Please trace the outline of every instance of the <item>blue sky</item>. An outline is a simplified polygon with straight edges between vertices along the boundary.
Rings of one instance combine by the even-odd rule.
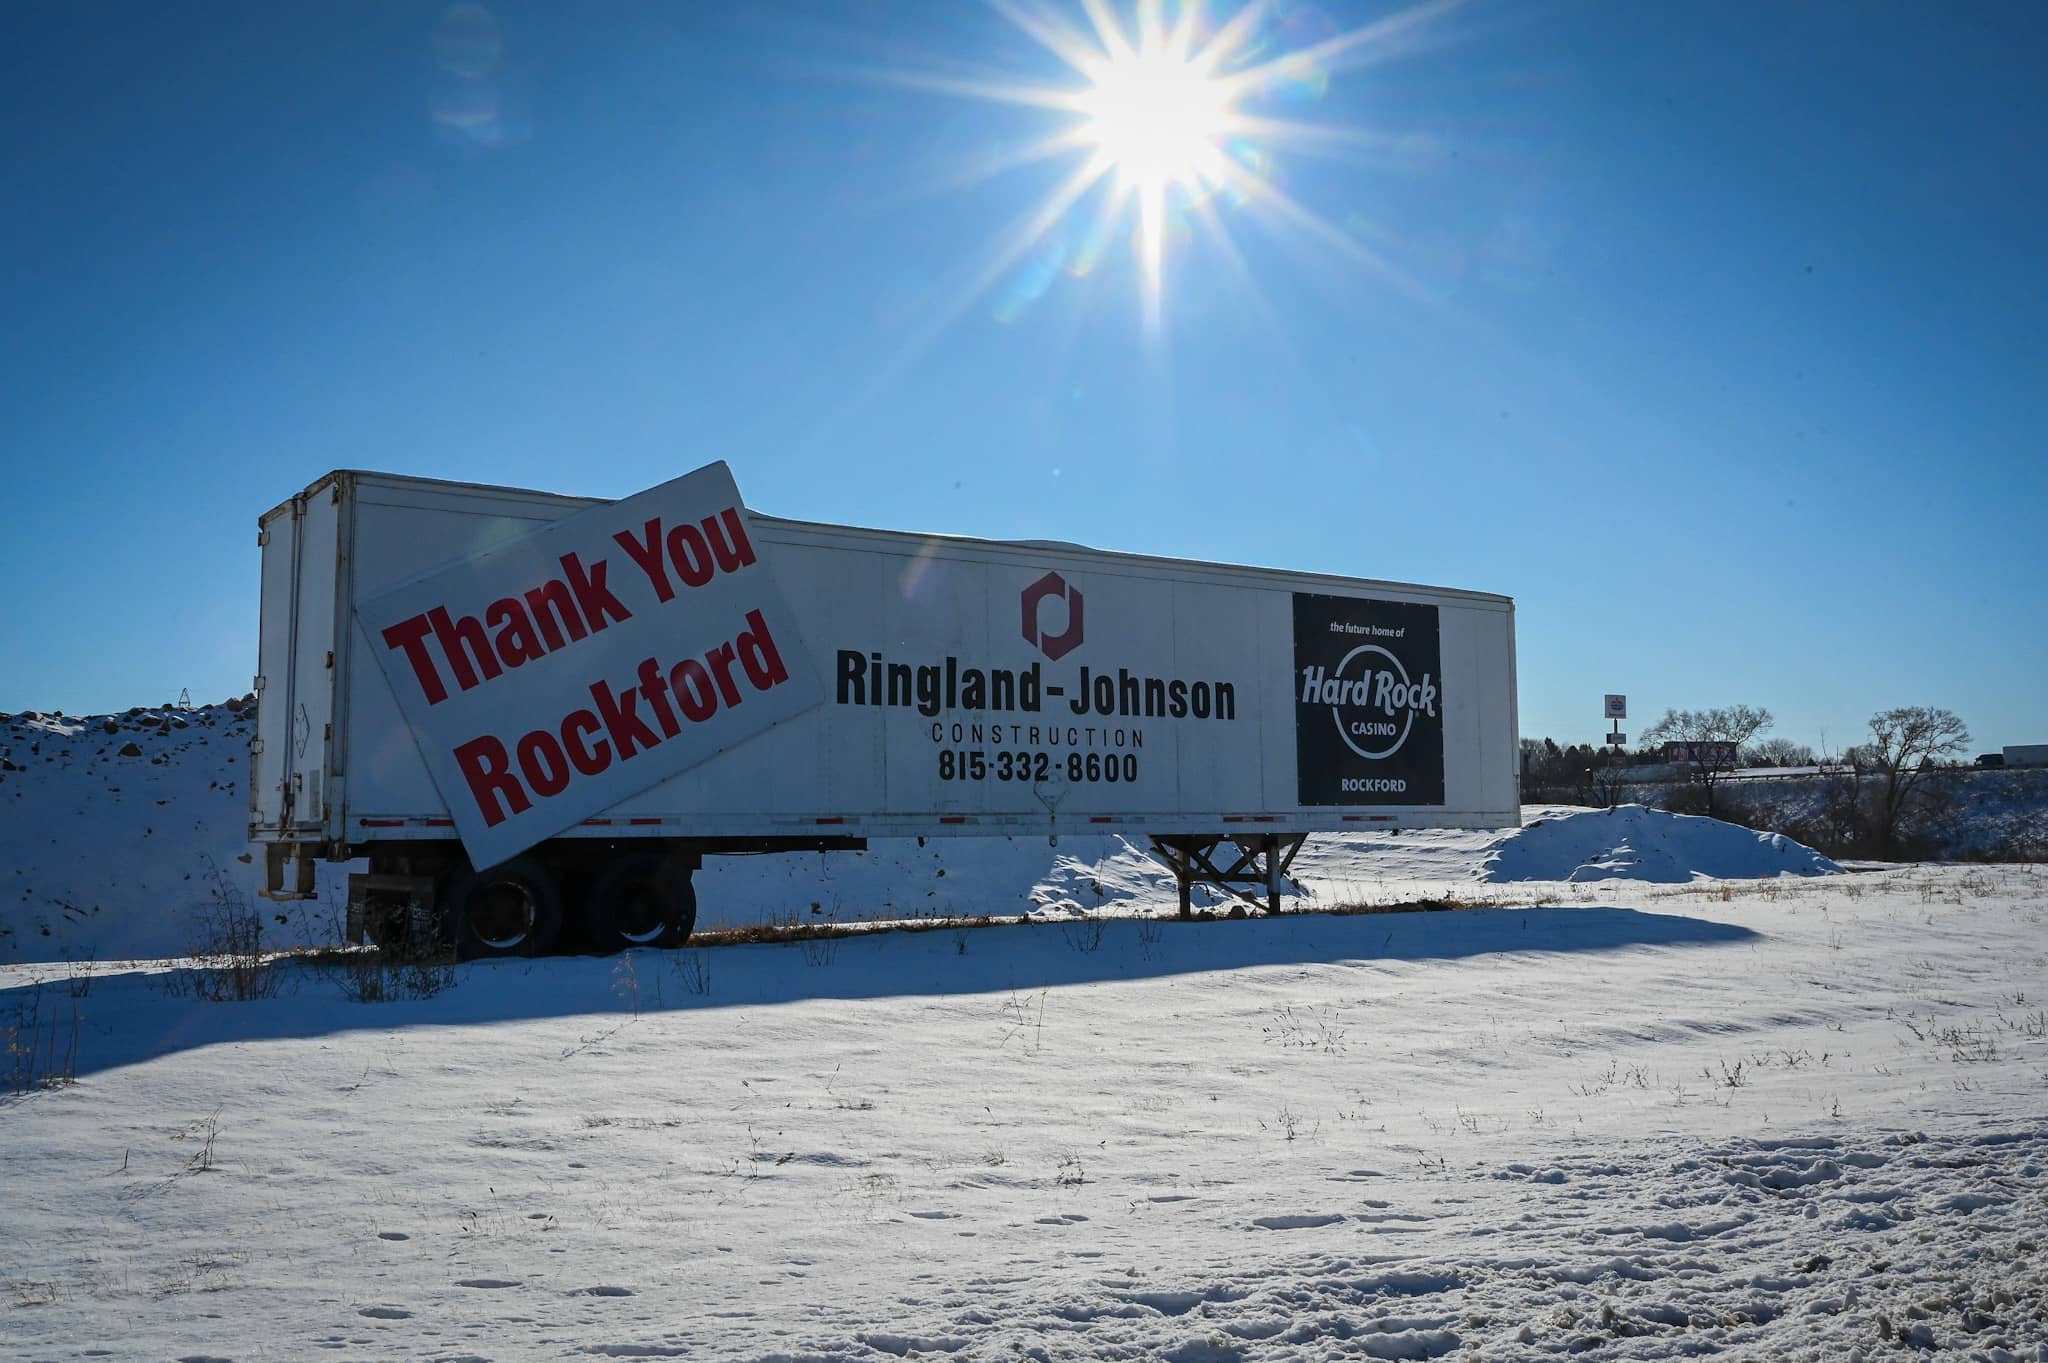
[[[1078,154],[973,173],[1062,123],[1047,111],[931,90],[929,76],[1075,86],[1077,77],[994,8],[839,1],[771,6],[495,4],[478,14],[410,5],[15,6],[0,54],[0,506],[0,707],[93,710],[242,691],[255,667],[256,515],[331,468],[348,465],[615,496],[725,457],[752,505],[771,514],[1252,562],[1497,591],[1517,597],[1523,732],[1589,738],[1604,690],[1627,691],[1637,727],[1668,705],[1765,704],[1788,737],[1846,745],[1875,708],[1920,702],[1955,708],[1984,747],[2048,739],[2042,409],[2048,381],[2041,51],[2048,11],[2032,5],[1469,3],[1247,97],[1246,112],[1339,130],[1345,138],[1254,137],[1239,153],[1305,215],[1291,219],[1259,194],[1225,196],[1169,234],[1156,327],[1128,222],[1093,254],[1084,210],[976,289],[1005,235],[1074,168]],[[1389,5],[1287,4],[1260,19],[1261,55],[1302,49],[1399,12]]]

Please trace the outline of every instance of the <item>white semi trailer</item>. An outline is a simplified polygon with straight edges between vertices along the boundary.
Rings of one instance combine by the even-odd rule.
[[[712,544],[780,597],[773,641],[759,613],[733,617],[730,643],[674,665],[651,658],[589,682],[595,702],[437,751],[435,703],[524,664],[519,681],[592,663],[608,606],[588,599],[592,574],[617,617],[661,606],[681,628],[696,625],[672,575],[713,560],[686,526],[665,557],[654,518],[612,532],[618,550],[558,556],[548,534],[636,504],[357,471],[335,471],[260,517],[261,615],[250,825],[273,898],[311,895],[315,862],[369,861],[350,881],[350,925],[379,939],[430,921],[466,956],[544,953],[563,935],[600,950],[682,942],[696,921],[691,877],[705,855],[862,849],[871,837],[1125,835],[1145,842],[1177,875],[1185,915],[1192,884],[1210,882],[1277,912],[1279,879],[1309,833],[1514,824],[1519,821],[1513,603],[1507,596],[1100,551],[1074,545],[879,531],[772,518],[737,508],[702,525]],[[547,806],[572,779],[608,793],[667,736],[679,750],[724,690],[729,710],[775,721],[735,741],[707,738],[681,769],[579,815],[501,860],[502,821]],[[543,542],[569,572],[509,595],[485,579]]]

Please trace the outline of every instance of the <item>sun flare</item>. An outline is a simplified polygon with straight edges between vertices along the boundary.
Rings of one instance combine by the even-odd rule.
[[[1028,107],[1061,117],[1059,123],[1029,139],[991,148],[945,184],[973,183],[1034,162],[1075,157],[1071,169],[999,234],[986,260],[965,279],[922,330],[927,340],[986,291],[999,296],[993,314],[1007,324],[1063,279],[1087,279],[1112,241],[1128,240],[1138,263],[1146,324],[1156,334],[1161,322],[1168,251],[1199,246],[1248,285],[1251,269],[1232,235],[1230,220],[1257,217],[1289,244],[1320,252],[1413,293],[1416,287],[1352,224],[1369,222],[1356,207],[1335,223],[1298,201],[1285,189],[1278,150],[1367,166],[1413,155],[1419,139],[1344,123],[1303,121],[1292,112],[1324,96],[1334,70],[1378,66],[1428,44],[1439,21],[1466,0],[1421,0],[1349,30],[1318,26],[1310,8],[1246,0],[988,0],[1007,22],[1064,64],[1072,83],[961,74],[956,70],[893,69],[883,79],[910,88]],[[1227,16],[1212,23],[1211,4]]]

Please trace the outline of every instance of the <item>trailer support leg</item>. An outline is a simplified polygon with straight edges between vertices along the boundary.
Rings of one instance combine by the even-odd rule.
[[[1153,853],[1175,874],[1181,919],[1192,918],[1192,888],[1196,883],[1212,885],[1260,911],[1277,915],[1280,911],[1282,884],[1295,856],[1305,840],[1305,834],[1265,835],[1254,838],[1193,835],[1154,835],[1151,840]],[[1226,866],[1216,852],[1227,843],[1237,854]]]
[[[316,850],[312,845],[273,842],[265,846],[265,882],[259,897],[276,901],[307,900],[315,898]],[[285,889],[285,877],[287,866],[293,867],[293,881],[291,890]]]
[[[1280,839],[1274,835],[1268,835],[1263,839],[1266,868],[1267,909],[1270,914],[1277,916],[1280,912],[1280,896],[1281,862],[1279,849]]]

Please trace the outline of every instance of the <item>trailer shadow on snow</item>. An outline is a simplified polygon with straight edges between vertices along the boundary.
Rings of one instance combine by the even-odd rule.
[[[103,965],[87,996],[69,999],[62,974],[33,978],[17,966],[0,994],[0,1020],[30,1009],[49,1019],[76,1005],[80,1019],[75,1073],[81,1077],[197,1048],[351,1033],[607,1015],[651,1014],[824,1001],[1005,993],[1261,967],[1447,961],[1498,953],[1577,954],[1640,948],[1727,947],[1762,940],[1744,926],[1624,907],[1592,906],[1346,915],[1302,914],[1240,920],[1106,919],[1059,920],[918,931],[884,930],[819,941],[719,946],[612,956],[481,962],[456,967],[453,985],[432,998],[367,1004],[345,999],[338,967],[284,959],[277,997],[241,1002],[199,1002],[180,981],[194,966]]]

